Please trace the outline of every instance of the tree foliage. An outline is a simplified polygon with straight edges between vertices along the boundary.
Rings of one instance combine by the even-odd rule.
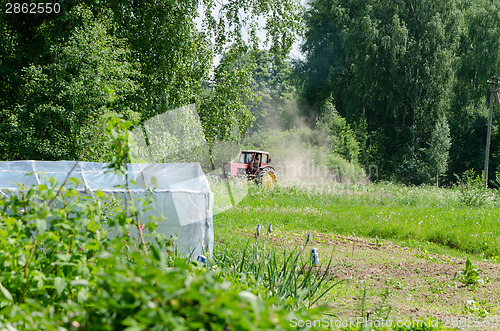
[[[471,123],[465,110],[484,107],[485,81],[498,66],[498,28],[486,25],[488,15],[491,23],[498,14],[499,1],[474,3],[470,1],[452,0],[445,1],[427,0],[422,1],[402,0],[395,1],[379,0],[350,1],[346,0],[313,0],[306,14],[307,31],[303,48],[307,58],[301,66],[306,84],[304,96],[310,103],[317,106],[322,104],[331,97],[339,113],[355,128],[363,143],[362,163],[375,164],[381,168],[383,177],[391,178],[392,174],[412,172],[429,162],[425,151],[431,142],[436,123],[445,115],[450,121],[452,140],[456,134],[462,134]],[[463,147],[463,143],[454,143],[452,152]]]
[[[140,122],[180,106],[195,103],[205,110],[200,118],[208,137],[219,139],[233,138],[234,133],[230,128],[234,120],[239,128],[246,128],[253,119],[248,110],[252,103],[247,71],[233,68],[223,61],[214,69],[214,60],[225,55],[230,58],[262,46],[257,35],[263,24],[267,33],[266,42],[275,56],[282,57],[289,52],[300,25],[300,4],[294,0],[247,0],[215,2],[204,0],[171,1],[167,0],[127,1],[107,0],[73,0],[62,2],[60,14],[0,14],[0,71],[2,75],[0,86],[0,153],[2,159],[76,159],[90,139],[103,112],[101,108],[106,102],[104,90],[106,86],[116,92],[115,111],[129,118],[140,118]],[[104,144],[100,139],[86,156],[86,160],[101,160]],[[204,93],[206,85],[210,87],[210,93]]]
[[[429,173],[432,176],[434,173],[436,176],[436,184],[439,185],[439,176],[445,173],[447,169],[449,160],[449,150],[451,145],[450,130],[446,117],[441,117],[436,123],[433,131],[431,136],[430,145],[427,151],[428,155]]]
[[[0,147],[3,159],[76,159],[90,143],[92,137],[98,129],[107,99],[106,89],[113,89],[116,94],[115,104],[121,113],[132,116],[134,108],[131,98],[141,88],[137,80],[140,74],[140,66],[129,61],[130,52],[124,40],[112,35],[110,31],[113,25],[111,13],[104,11],[95,13],[86,5],[77,5],[53,19],[45,17],[36,26],[17,26],[18,21],[13,21],[9,33],[12,39],[16,37],[22,38],[24,42],[14,43],[12,52],[19,52],[23,54],[10,54],[2,64],[3,68],[9,70],[8,78],[16,81],[15,88],[19,91],[16,95],[9,94],[5,96],[5,102],[2,112]],[[91,147],[87,160],[98,160],[104,148],[101,142]],[[40,49],[33,51],[34,44],[40,44]]]
[[[257,93],[260,100],[251,110],[255,119],[250,132],[266,129],[280,129],[284,130],[293,128],[297,123],[297,119],[301,113],[297,103],[297,89],[294,69],[292,64],[280,57],[274,56],[267,51],[259,51],[250,56],[249,60],[253,65],[251,87]]]
[[[450,129],[448,180],[454,180],[452,174],[482,167],[488,100],[487,82],[500,66],[500,26],[491,23],[500,20],[500,0],[425,0],[421,1],[407,0],[312,0],[303,16],[299,0],[238,0],[234,1],[178,0],[67,0],[62,3],[60,14],[0,14],[0,159],[76,159],[86,146],[91,146],[85,160],[103,160],[106,150],[102,137],[91,144],[92,135],[97,132],[106,102],[106,88],[116,91],[115,112],[142,125],[151,118],[185,105],[196,104],[204,132],[211,145],[218,140],[240,140],[248,130],[252,132],[270,127],[293,129],[299,114],[306,113],[311,120],[323,112],[325,102],[329,101],[354,132],[360,147],[358,158],[362,164],[378,166],[382,178],[414,182],[429,181],[435,176],[429,150],[436,125],[445,116]],[[297,86],[291,64],[284,59],[305,19],[306,27],[303,48],[306,58],[297,68],[303,79]],[[494,115],[491,168],[500,167],[498,117]],[[307,107],[297,108],[297,90],[307,102]],[[258,38],[262,26],[266,34],[265,41]]]
[[[450,163],[451,173],[461,174],[470,169],[474,169],[478,172],[483,170],[484,162],[484,148],[486,141],[486,127],[488,119],[489,87],[486,83],[495,74],[499,76],[498,70],[500,66],[500,25],[491,23],[500,21],[500,1],[463,1],[461,8],[464,16],[465,24],[464,30],[461,35],[460,46],[458,53],[459,59],[456,71],[457,82],[449,119],[453,144],[450,150]],[[498,111],[493,114],[492,156],[490,164],[491,169],[499,170],[500,160],[498,152],[500,148],[500,137],[498,133]]]
[[[205,91],[203,99],[200,106],[200,116],[208,142],[221,141],[236,139],[240,139],[246,131],[248,126],[254,119],[249,109],[257,102],[257,96],[250,86],[251,76],[251,67],[248,63],[237,61],[238,55],[242,55],[238,48],[234,48],[222,58],[220,63],[215,70],[214,77],[211,83]]]
[[[342,156],[345,159],[350,162],[357,163],[360,151],[359,142],[357,141],[354,133],[350,126],[345,119],[340,116],[335,108],[330,101],[327,101],[321,109],[321,116],[317,124],[319,130],[327,133],[331,140],[331,148],[333,154]]]

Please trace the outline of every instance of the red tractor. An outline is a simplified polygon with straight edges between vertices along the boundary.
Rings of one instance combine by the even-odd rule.
[[[276,181],[276,172],[274,167],[269,164],[271,160],[270,156],[268,152],[249,150],[241,151],[237,164],[232,162],[224,164],[224,177],[243,178],[247,178],[253,180],[267,188],[273,188]]]

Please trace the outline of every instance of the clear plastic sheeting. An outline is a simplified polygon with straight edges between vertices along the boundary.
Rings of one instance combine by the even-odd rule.
[[[151,215],[163,220],[156,230],[168,236],[174,235],[178,238],[177,248],[180,253],[193,257],[212,251],[214,238],[212,209],[213,197],[208,181],[198,163],[177,163],[163,164],[159,163],[149,164],[136,163],[127,165],[128,175],[131,181],[128,186],[135,200],[150,195],[153,200],[152,208],[140,214],[141,223],[148,223]],[[58,184],[62,184],[74,165],[76,161],[5,161],[0,163],[0,194],[17,191],[21,185],[49,184],[49,178],[55,178]],[[125,177],[106,170],[107,164],[86,162],[79,162],[69,177],[77,179],[81,186],[77,188],[80,192],[90,194],[96,191],[112,194],[120,199],[127,200],[128,196],[125,186]],[[137,230],[131,227],[131,236],[137,235]]]

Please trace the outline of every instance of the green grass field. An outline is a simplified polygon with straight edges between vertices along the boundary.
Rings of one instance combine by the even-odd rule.
[[[461,205],[457,191],[432,187],[408,187],[389,184],[356,186],[332,186],[321,190],[299,186],[285,187],[278,187],[271,191],[264,190],[258,187],[250,186],[247,194],[236,206],[214,216],[216,241],[230,241],[235,233],[253,231],[259,222],[264,230],[271,224],[275,230],[291,234],[311,231],[391,240],[407,245],[431,247],[436,251],[450,252],[449,248],[459,252],[472,254],[479,258],[497,260],[500,255],[500,208],[494,200],[481,207],[469,207]]]

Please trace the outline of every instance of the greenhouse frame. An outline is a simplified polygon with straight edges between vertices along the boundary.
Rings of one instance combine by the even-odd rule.
[[[209,183],[199,163],[133,163],[126,165],[129,182],[129,189],[134,199],[148,196],[152,198],[151,208],[139,214],[140,222],[146,225],[152,216],[162,220],[158,226],[157,231],[164,234],[168,237],[172,235],[177,237],[176,246],[179,253],[194,258],[200,255],[212,252],[214,238],[212,209],[214,200]],[[78,185],[77,190],[84,194],[92,194],[98,190],[114,196],[125,201],[129,199],[124,176],[116,173],[107,168],[108,164],[89,162],[61,161],[1,161],[0,166],[0,194],[8,195],[19,191],[22,185],[27,186],[45,184],[50,186],[50,178],[54,178],[57,184],[62,184],[71,171],[70,178],[76,178]],[[137,229],[131,225],[130,236],[137,236]]]

